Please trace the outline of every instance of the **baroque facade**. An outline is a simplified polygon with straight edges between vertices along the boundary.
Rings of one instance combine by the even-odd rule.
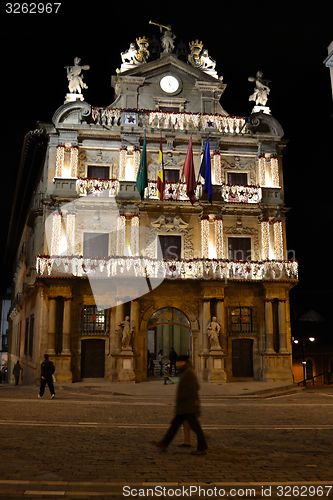
[[[37,379],[43,354],[47,352],[55,363],[58,381],[76,381],[91,377],[101,377],[113,381],[143,381],[147,379],[147,350],[156,358],[161,349],[166,355],[173,346],[178,354],[189,353],[200,380],[225,382],[248,376],[256,380],[292,382],[289,291],[297,281],[297,263],[288,259],[287,253],[282,162],[283,130],[266,105],[269,92],[260,72],[249,81],[255,81],[255,91],[249,98],[256,103],[249,118],[232,116],[224,110],[220,101],[226,86],[216,72],[215,64],[199,40],[189,43],[190,51],[187,61],[175,54],[171,27],[162,27],[161,53],[157,59],[149,60],[149,41],[144,37],[138,38],[121,57],[122,63],[112,80],[116,100],[107,108],[93,107],[83,100],[84,72],[90,66],[81,66],[79,57],[67,71],[69,90],[65,103],[53,114],[52,123],[40,125],[48,139],[43,170],[33,197],[17,256],[13,303],[10,315],[11,323],[10,362],[21,359],[27,383]],[[195,201],[189,199],[183,169],[191,138],[195,175],[199,181],[195,189]],[[199,175],[204,143],[209,140],[212,193],[208,196],[204,181]],[[139,169],[144,163],[143,153],[147,160],[148,182],[141,198],[136,188]],[[159,192],[158,177],[161,168],[161,149],[163,153],[163,193]]]

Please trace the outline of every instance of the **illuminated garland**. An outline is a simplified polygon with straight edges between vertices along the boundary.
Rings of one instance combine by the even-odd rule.
[[[56,166],[55,177],[57,178],[61,178],[64,164],[65,154],[65,150],[64,146],[57,146],[56,151]]]
[[[270,243],[269,245],[270,239],[270,230],[269,223],[268,221],[265,221],[261,222],[261,256],[263,260],[269,259],[269,251]]]
[[[70,255],[74,255],[75,253],[75,217],[76,217],[75,213],[67,213],[66,220],[66,232],[68,245],[67,254]]]
[[[60,251],[60,244],[62,232],[62,216],[60,212],[57,211],[52,213],[52,227],[50,251],[51,255],[58,255]]]
[[[283,235],[282,222],[280,221],[274,221],[273,225],[274,243],[274,255],[275,259],[280,260],[284,259],[283,258]]]
[[[219,259],[223,259],[224,255],[224,250],[223,229],[223,223],[222,219],[215,219],[215,228],[216,246],[216,250],[217,258]]]
[[[117,255],[124,255],[125,247],[125,238],[126,224],[126,220],[125,216],[119,216],[117,222],[117,243],[116,247],[117,251]]]
[[[280,187],[279,176],[279,170],[278,159],[274,157],[271,157],[270,162],[271,171],[272,187]]]
[[[131,219],[131,225],[130,230],[131,228],[130,236],[131,248],[131,252],[133,256],[138,256],[139,254],[139,217],[134,215]]]
[[[201,220],[201,254],[203,258],[207,258],[208,257],[209,247],[208,248],[209,242],[209,220],[205,218]]]
[[[213,162],[212,179],[212,183],[216,185],[220,185],[223,183],[222,172],[221,157],[220,153],[215,152],[213,156]]]
[[[119,152],[119,180],[121,181],[125,180],[126,164],[127,153],[127,149],[126,148],[122,148]]]
[[[70,167],[71,177],[76,178],[78,174],[78,151],[79,151],[77,147],[71,147],[70,150]]]

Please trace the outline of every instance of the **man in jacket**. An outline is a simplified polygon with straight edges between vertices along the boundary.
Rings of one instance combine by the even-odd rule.
[[[53,381],[53,375],[55,371],[55,367],[53,362],[49,360],[49,358],[48,354],[44,354],[44,360],[41,364],[41,375],[40,388],[38,396],[38,398],[42,398],[44,394],[46,385],[47,384],[49,388],[51,395],[51,399],[54,399],[55,395],[55,391]]]
[[[176,400],[175,416],[172,421],[168,430],[162,440],[153,443],[162,450],[165,451],[184,421],[187,421],[190,427],[197,436],[197,450],[190,453],[197,455],[206,455],[207,445],[198,417],[200,413],[199,388],[199,384],[196,376],[190,365],[189,356],[179,356],[176,362],[177,370],[180,374],[180,378],[177,389]]]

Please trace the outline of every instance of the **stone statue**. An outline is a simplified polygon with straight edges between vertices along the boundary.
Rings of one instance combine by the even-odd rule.
[[[270,89],[267,85],[268,81],[263,80],[263,74],[261,71],[257,71],[256,76],[254,77],[248,77],[248,81],[253,82],[255,82],[255,89],[253,93],[249,98],[249,101],[255,101],[255,105],[266,106],[267,101],[269,93],[270,93]]]
[[[221,329],[220,325],[217,321],[217,317],[212,317],[212,319],[207,328],[207,333],[210,344],[210,350],[220,350],[222,349],[219,341],[219,334]]]
[[[130,44],[129,48],[127,51],[121,52],[121,57],[122,63],[135,64],[136,60],[137,49],[135,43],[133,42],[131,43]]]
[[[215,78],[219,78],[215,69],[216,65],[216,61],[211,58],[208,53],[208,49],[203,49],[203,42],[197,39],[189,43],[190,53],[188,57],[188,61],[191,65],[200,69],[204,72],[214,77]]]
[[[175,35],[172,33],[170,25],[164,26],[166,25],[159,24],[149,20],[149,24],[159,26],[160,30],[162,34],[161,39],[161,44],[163,49],[163,53],[162,54],[172,53],[174,49],[174,45]]]
[[[74,66],[69,66],[65,67],[67,71],[67,78],[69,82],[68,86],[70,93],[77,93],[81,94],[83,89],[87,89],[88,87],[83,81],[81,74],[81,70],[89,70],[91,66],[87,65],[80,66],[81,60],[79,57],[74,57]]]
[[[131,347],[130,346],[132,338],[133,328],[131,324],[130,323],[130,317],[126,316],[124,320],[118,325],[122,327],[122,337],[121,342],[123,350],[125,348]]]

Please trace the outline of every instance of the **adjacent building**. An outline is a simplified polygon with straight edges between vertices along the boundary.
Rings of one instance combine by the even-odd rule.
[[[199,39],[190,41],[188,55],[176,55],[171,28],[162,26],[161,46],[155,57],[150,56],[149,39],[139,36],[121,56],[121,65],[112,78],[115,100],[107,107],[93,107],[84,100],[86,66],[77,57],[67,71],[69,90],[65,102],[53,115],[51,123],[41,124],[36,132],[47,138],[44,164],[28,213],[17,256],[11,320],[10,361],[21,360],[27,382],[37,380],[42,356],[47,351],[55,363],[58,381],[76,381],[96,376],[112,381],[143,381],[147,379],[148,350],[154,360],[161,349],[166,357],[173,346],[178,355],[188,353],[201,380],[226,382],[245,377],[263,381],[292,382],[292,372],[289,291],[297,281],[297,262],[288,259],[283,179],[283,130],[267,106],[269,90],[261,72],[249,80],[254,82],[253,111],[249,117],[232,116],[223,107],[223,95],[226,85],[216,71],[216,65]]]

